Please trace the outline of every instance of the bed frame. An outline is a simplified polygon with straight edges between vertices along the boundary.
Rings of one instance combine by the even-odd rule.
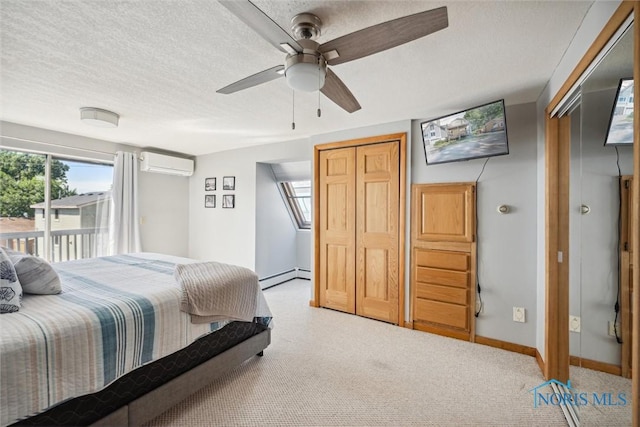
[[[229,349],[148,393],[126,405],[91,425],[96,427],[101,426],[138,426],[154,418],[207,385],[233,368],[238,366],[255,355],[262,356],[264,350],[270,343],[270,328],[249,338],[241,343]]]
[[[261,325],[254,324],[257,331],[250,332],[251,336],[246,339],[246,332],[237,332],[233,329],[231,340],[236,340],[236,344],[221,351],[215,349],[206,339],[215,335],[217,331],[196,341],[190,346],[180,351],[198,355],[193,358],[203,358],[202,353],[213,351],[213,356],[200,363],[185,372],[166,381],[158,377],[158,372],[146,371],[144,375],[155,380],[155,385],[145,393],[130,399],[118,395],[111,385],[100,392],[66,402],[45,412],[12,425],[80,425],[103,426],[138,426],[154,418],[229,371],[254,356],[263,356],[263,350],[269,346],[271,339],[271,330]],[[75,408],[74,403],[84,398],[92,399],[88,405],[95,407],[95,413],[77,408],[88,407],[86,402]],[[177,353],[171,363],[182,358]],[[105,410],[109,405],[116,409],[111,412]],[[131,379],[134,389],[140,376],[137,380]],[[118,404],[110,403],[113,398],[117,398]],[[148,365],[142,368],[154,368]]]

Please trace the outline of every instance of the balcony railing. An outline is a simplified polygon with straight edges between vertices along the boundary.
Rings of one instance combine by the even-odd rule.
[[[50,255],[49,260],[55,262],[80,259],[89,258],[105,254],[101,249],[106,248],[108,237],[108,229],[105,228],[101,229],[81,229],[55,230],[51,231]],[[44,231],[26,231],[24,232],[16,232],[0,233],[0,245],[14,250],[44,258]]]

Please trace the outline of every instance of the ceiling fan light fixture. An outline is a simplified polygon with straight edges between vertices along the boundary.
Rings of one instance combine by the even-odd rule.
[[[285,73],[288,85],[295,90],[309,92],[313,92],[319,90],[324,85],[325,73],[321,73],[321,69],[316,65],[304,63],[298,63],[289,68]]]
[[[118,127],[119,119],[119,115],[113,112],[107,110],[91,107],[84,107],[80,108],[81,120],[84,122],[93,126],[101,127],[114,128]]]
[[[322,57],[310,54],[303,53],[298,55],[288,56],[285,71],[285,75],[287,83],[292,89],[300,91],[311,92],[318,91],[324,86],[326,74],[326,63]]]

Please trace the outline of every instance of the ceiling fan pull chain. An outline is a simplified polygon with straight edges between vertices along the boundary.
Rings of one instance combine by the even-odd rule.
[[[320,99],[321,97],[320,96],[321,90],[320,92],[321,86],[321,74],[319,71],[318,75],[318,88],[319,86],[318,93],[318,102],[317,117],[320,118],[321,116]],[[320,72],[321,71],[321,67],[320,58],[318,61],[318,66],[319,70]]]
[[[292,130],[295,130],[295,90],[292,90]]]

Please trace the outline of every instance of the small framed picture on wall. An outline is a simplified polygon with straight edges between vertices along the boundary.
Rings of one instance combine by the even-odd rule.
[[[205,208],[215,208],[216,206],[216,195],[205,195]]]
[[[235,176],[224,176],[223,179],[223,190],[235,190]]]
[[[216,178],[214,177],[210,178],[205,178],[205,191],[215,191],[216,189]]]
[[[234,208],[235,206],[235,195],[223,195],[222,207],[225,208]]]

